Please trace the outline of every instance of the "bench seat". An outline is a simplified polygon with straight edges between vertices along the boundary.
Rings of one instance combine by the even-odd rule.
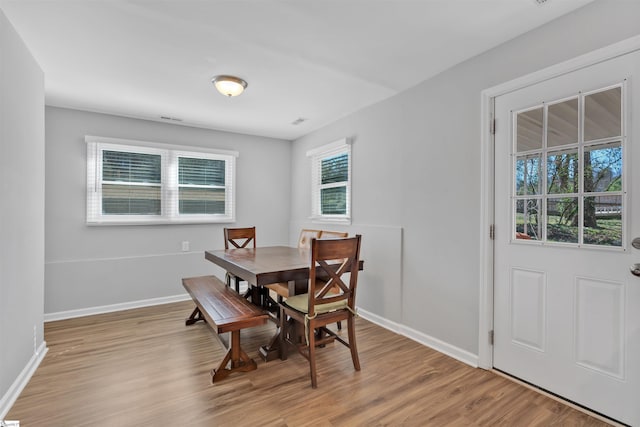
[[[220,340],[228,349],[227,353],[217,369],[212,370],[212,382],[223,379],[233,372],[238,371],[246,372],[257,368],[255,361],[248,356],[242,349],[240,345],[240,330],[246,328],[265,324],[269,318],[268,313],[248,301],[215,276],[202,276],[182,279],[182,284],[195,302],[196,307],[189,318],[184,322],[187,326],[201,320],[209,324],[220,338],[220,334],[231,332],[230,346]]]

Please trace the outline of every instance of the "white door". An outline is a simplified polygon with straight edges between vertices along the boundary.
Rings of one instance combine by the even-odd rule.
[[[635,52],[495,98],[495,179],[494,367],[616,420],[640,427],[640,277],[631,274],[630,266],[640,262],[640,251],[631,245],[633,238],[640,236],[640,53]]]

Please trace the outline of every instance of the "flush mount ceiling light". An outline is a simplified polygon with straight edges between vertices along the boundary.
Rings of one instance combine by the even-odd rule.
[[[218,75],[213,78],[212,82],[218,91],[222,94],[229,97],[236,96],[240,95],[248,85],[246,81],[237,77],[228,75]]]

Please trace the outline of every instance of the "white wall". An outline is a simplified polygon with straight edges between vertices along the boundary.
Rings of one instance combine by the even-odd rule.
[[[44,84],[43,73],[12,26],[0,10],[0,360],[0,419],[2,419],[28,379],[28,372],[36,367],[44,353],[43,323],[44,271]]]
[[[151,299],[161,301],[185,294],[180,281],[181,277],[224,273],[204,258],[204,250],[223,248],[223,226],[257,226],[257,244],[287,244],[290,209],[290,193],[281,189],[288,189],[290,176],[290,141],[280,140],[215,131],[60,108],[46,107],[46,228],[45,309],[47,319],[71,316],[99,311],[98,307],[125,305]],[[87,226],[85,222],[86,178],[86,144],[83,137],[91,135],[233,150],[238,151],[236,182],[237,209],[236,224],[130,226]],[[190,252],[181,252],[182,241],[190,241]]]
[[[308,163],[305,155],[307,150],[344,137],[353,138],[353,231],[365,224],[369,229],[402,227],[401,272],[395,279],[384,281],[385,293],[377,286],[368,288],[366,279],[359,287],[359,300],[365,298],[368,310],[374,315],[400,325],[398,329],[424,342],[451,348],[469,362],[478,351],[478,294],[480,279],[480,233],[478,216],[480,211],[480,94],[482,90],[640,33],[640,1],[596,1],[596,2],[459,65],[399,95],[358,112],[294,142],[292,154],[292,224],[304,223],[310,212]],[[364,234],[363,245],[376,260],[395,259],[397,249],[384,245],[367,245],[368,236]],[[389,298],[400,298],[400,310],[384,311]]]

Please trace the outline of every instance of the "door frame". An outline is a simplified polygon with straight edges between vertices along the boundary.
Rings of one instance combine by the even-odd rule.
[[[640,50],[640,35],[613,44],[546,68],[481,91],[481,146],[480,237],[480,264],[479,303],[478,358],[478,367],[485,369],[493,369],[493,346],[490,342],[490,335],[493,330],[494,300],[494,245],[493,240],[490,236],[490,230],[494,222],[494,136],[492,132],[495,98],[508,93],[611,59]],[[497,126],[507,126],[507,124],[497,124]]]

